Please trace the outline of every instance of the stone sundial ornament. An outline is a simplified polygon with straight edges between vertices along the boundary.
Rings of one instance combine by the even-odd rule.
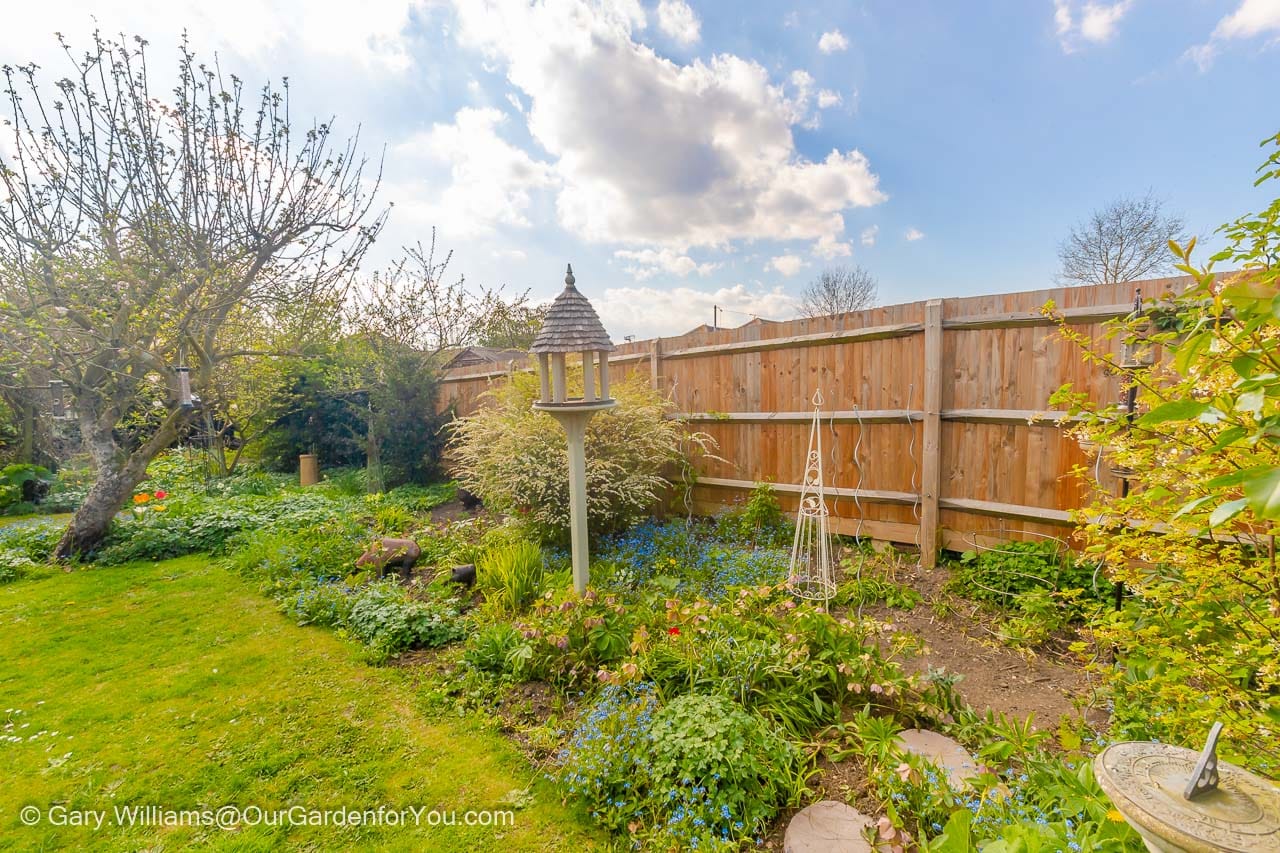
[[[1223,726],[1216,722],[1201,753],[1167,744],[1143,742],[1113,743],[1094,759],[1096,780],[1126,820],[1142,837],[1148,849],[1154,853],[1210,853],[1217,850],[1232,853],[1280,853],[1280,787],[1248,771],[1217,759],[1216,742]]]

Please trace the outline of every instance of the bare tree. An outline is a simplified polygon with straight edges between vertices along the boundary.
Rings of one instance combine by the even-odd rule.
[[[1087,220],[1077,224],[1059,248],[1060,269],[1059,280],[1065,285],[1086,285],[1135,281],[1171,273],[1176,262],[1168,247],[1169,240],[1186,242],[1185,222],[1180,216],[1166,213],[1163,201],[1149,192],[1141,197],[1123,197],[1094,212]]]
[[[463,276],[448,277],[451,250],[439,261],[436,256],[436,234],[433,228],[429,246],[406,247],[404,257],[373,276],[364,286],[356,290],[348,321],[359,347],[348,361],[353,372],[345,383],[366,392],[353,398],[363,401],[358,413],[366,424],[367,481],[370,492],[383,490],[382,447],[389,429],[388,417],[396,403],[392,395],[395,388],[409,384],[432,388],[449,351],[474,343],[491,329],[496,319],[528,313],[527,291],[505,300],[500,289],[469,288]]]
[[[4,66],[6,113],[0,159],[0,348],[31,369],[43,369],[66,384],[95,473],[94,484],[56,549],[60,559],[95,548],[113,517],[143,478],[150,459],[172,443],[193,414],[180,398],[179,366],[188,366],[197,393],[227,359],[255,356],[231,343],[223,331],[237,315],[251,310],[268,324],[284,305],[296,319],[301,307],[331,305],[334,293],[343,291],[384,220],[371,209],[378,178],[369,179],[355,138],[334,143],[330,122],[297,130],[289,113],[289,84],[248,94],[240,79],[199,63],[183,40],[175,87],[162,97],[151,93],[145,41],[108,40],[95,32],[92,48],[79,57],[60,39],[72,72],[46,89],[34,65]],[[116,429],[130,407],[150,390],[159,390],[168,402],[155,429],[135,443],[121,442]]]
[[[841,266],[826,269],[808,285],[801,298],[802,312],[809,317],[818,317],[846,313],[872,307],[876,300],[878,283],[874,276],[860,266],[848,267]]]

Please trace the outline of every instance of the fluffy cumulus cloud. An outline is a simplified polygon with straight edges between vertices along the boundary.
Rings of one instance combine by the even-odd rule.
[[[700,40],[700,22],[695,12],[685,0],[660,0],[657,9],[658,26],[662,32],[680,44],[687,46],[695,44]]]
[[[688,256],[670,249],[656,249],[650,248],[639,250],[619,250],[614,252],[614,258],[627,262],[623,269],[638,280],[645,280],[664,273],[680,277],[685,277],[695,272],[702,276],[708,275],[719,268],[720,264],[707,262],[699,264]]]
[[[812,79],[804,71],[779,84],[761,64],[725,53],[681,64],[661,57],[632,36],[646,22],[643,6],[631,0],[589,4],[583,0],[530,3],[519,0],[455,0],[459,40],[505,69],[508,79],[528,99],[528,131],[550,156],[560,183],[555,204],[560,225],[582,239],[634,249],[667,248],[684,255],[694,247],[724,248],[736,241],[779,240],[839,241],[844,229],[843,210],[880,203],[886,198],[866,157],[857,150],[834,150],[817,162],[798,154],[791,128],[804,121]]]
[[[10,62],[54,59],[57,47],[52,34],[60,31],[76,46],[88,44],[93,30],[98,27],[105,33],[142,33],[161,48],[176,40],[185,29],[203,53],[213,50],[252,61],[265,62],[290,49],[332,61],[351,63],[364,70],[382,73],[407,71],[414,63],[404,35],[414,13],[426,0],[363,0],[356,15],[349,5],[323,0],[222,0],[217,3],[199,3],[192,0],[99,0],[72,10],[63,2],[15,3],[4,11],[4,25],[0,27],[0,53]]]
[[[626,336],[633,335],[640,339],[681,334],[713,319],[713,307],[721,309],[721,325],[736,325],[756,317],[778,320],[796,316],[799,308],[797,299],[778,287],[771,289],[753,289],[741,284],[709,290],[681,287],[668,289],[640,286],[605,289],[601,295],[592,297],[592,301],[605,327],[615,341],[620,341]]]
[[[925,237],[925,233],[914,227],[910,227],[905,232],[904,237],[907,241],[912,242],[919,241]]]
[[[766,269],[774,270],[783,275],[789,277],[796,275],[806,264],[802,257],[792,254],[785,254],[778,256],[772,257],[766,266]]]
[[[1201,71],[1207,71],[1225,45],[1235,40],[1246,40],[1266,35],[1280,38],[1280,0],[1243,0],[1237,8],[1218,22],[1208,41],[1189,49],[1185,57],[1195,62]]]
[[[820,109],[826,109],[837,106],[842,105],[842,97],[838,92],[827,89],[823,89],[819,91],[817,98],[817,104]]]
[[[860,240],[861,244],[865,247],[873,247],[876,243],[879,231],[879,225],[873,225],[861,231]]]
[[[825,32],[820,36],[818,43],[818,47],[820,51],[826,54],[830,54],[847,50],[849,43],[848,39],[838,29]]]
[[[498,130],[509,119],[498,109],[465,107],[457,112],[452,123],[441,123],[396,145],[392,152],[402,164],[419,163],[427,175],[433,165],[448,169],[448,180],[441,192],[433,193],[434,181],[389,186],[388,194],[413,220],[445,227],[450,236],[466,237],[489,233],[498,225],[525,227],[531,224],[526,215],[535,192],[557,185],[552,169],[502,138]],[[416,171],[402,168],[401,173]]]
[[[1059,42],[1065,53],[1077,52],[1085,43],[1100,44],[1111,40],[1118,31],[1119,24],[1132,7],[1134,0],[1117,0],[1109,3],[1089,1],[1081,4],[1068,0],[1054,0],[1054,20]]]

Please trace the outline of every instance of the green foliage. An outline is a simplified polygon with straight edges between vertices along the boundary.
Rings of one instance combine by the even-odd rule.
[[[375,660],[382,660],[411,648],[433,648],[462,639],[465,635],[465,628],[456,601],[442,598],[425,601],[411,599],[403,588],[393,580],[368,583],[357,591],[346,621],[346,627],[350,634],[370,647]]]
[[[245,576],[258,579],[266,590],[277,597],[288,595],[307,588],[317,582],[334,581],[348,577],[355,571],[354,563],[364,549],[367,532],[359,523],[347,518],[338,517],[316,523],[246,531],[233,541],[227,563],[231,569]]]
[[[16,507],[33,504],[39,496],[38,491],[43,488],[47,488],[53,479],[51,473],[45,468],[30,464],[11,464],[0,468],[0,514],[19,514]]]
[[[570,794],[582,797],[596,818],[616,832],[628,832],[648,849],[728,849],[757,836],[779,808],[791,802],[803,788],[804,764],[798,750],[767,723],[724,697],[689,693],[662,707],[651,685],[609,686],[580,722],[561,758],[561,780]]]
[[[758,835],[767,821],[803,789],[800,751],[763,720],[722,696],[690,694],[678,697],[654,714],[650,737],[650,758],[646,773],[656,816],[667,819],[657,830],[657,839],[677,841],[684,847],[743,841]]]
[[[1109,464],[1135,470],[1127,496],[1120,497],[1098,488],[1080,517],[1080,533],[1092,558],[1104,561],[1111,579],[1122,582],[1131,594],[1122,612],[1099,614],[1092,627],[1100,649],[1116,649],[1118,666],[1101,657],[1096,666],[1114,694],[1116,729],[1124,736],[1198,746],[1215,719],[1224,722],[1223,757],[1275,776],[1280,767],[1280,594],[1274,541],[1280,527],[1280,313],[1280,197],[1259,214],[1242,217],[1220,229],[1228,244],[1202,268],[1191,264],[1195,241],[1172,247],[1193,284],[1184,292],[1162,300],[1158,326],[1140,314],[1115,323],[1113,336],[1140,338],[1163,350],[1165,357],[1148,371],[1135,373],[1137,418],[1113,406],[1096,406],[1065,386],[1055,400],[1081,420],[1073,434],[1103,449]],[[1079,344],[1087,361],[1110,366],[1116,361],[1105,345],[1063,325],[1060,335]],[[1257,183],[1274,189],[1280,179],[1280,137],[1265,142],[1270,150]],[[1239,268],[1241,273],[1218,278],[1212,268],[1223,261]]]
[[[314,625],[332,628],[341,628],[347,624],[354,601],[354,590],[345,583],[333,581],[316,581],[308,579],[303,582],[296,596],[285,597],[282,602],[283,608],[299,625]]]
[[[275,496],[240,496],[225,498],[213,498],[202,495],[181,496],[170,495],[162,505],[151,502],[135,507],[131,515],[113,524],[101,550],[94,555],[94,561],[105,566],[141,560],[160,560],[197,552],[222,553],[231,539],[241,532],[299,528],[320,523],[334,514],[335,506],[319,494],[293,492]]]
[[[965,551],[961,556],[950,585],[952,590],[967,597],[1012,609],[1019,594],[1037,590],[1050,591],[1086,590],[1093,594],[1095,564],[1074,558],[1064,544],[1055,539],[1025,541],[1013,541],[978,550]],[[1106,595],[1100,589],[1098,595]]]
[[[299,454],[316,453],[324,466],[338,468],[361,468],[365,459],[365,427],[359,411],[351,403],[340,382],[335,357],[317,358],[304,363],[281,403],[276,419],[261,440],[258,452],[261,463],[270,470],[285,473],[297,472]]]
[[[492,675],[519,678],[524,674],[533,653],[532,647],[513,626],[504,622],[496,622],[481,627],[468,638],[463,660],[472,669]]]
[[[497,614],[517,614],[526,608],[540,593],[544,575],[544,560],[541,548],[534,542],[518,541],[510,544],[500,544],[487,550],[476,563],[476,585],[484,593],[487,606]]]
[[[745,504],[723,513],[716,518],[716,535],[724,541],[748,543],[753,546],[780,547],[790,545],[794,532],[794,527],[781,510],[773,487],[768,483],[756,483]]]
[[[921,602],[921,594],[913,588],[873,574],[867,574],[860,578],[856,577],[840,585],[837,591],[835,602],[840,605],[854,607],[875,603],[882,603],[889,607],[910,610]]]
[[[513,515],[526,524],[532,536],[544,542],[567,542],[569,523],[568,467],[564,431],[551,416],[531,409],[539,391],[537,377],[517,373],[507,382],[487,394],[487,405],[455,424],[451,446],[456,456],[461,481],[492,509]],[[705,448],[708,439],[697,434],[687,435],[680,424],[667,418],[669,404],[636,375],[610,387],[620,405],[591,419],[586,433],[587,495],[589,524],[595,534],[616,531],[648,514],[667,487],[663,467],[680,460],[682,446]]]
[[[20,550],[6,547],[0,547],[0,584],[10,583],[26,576],[39,567],[27,554]]]

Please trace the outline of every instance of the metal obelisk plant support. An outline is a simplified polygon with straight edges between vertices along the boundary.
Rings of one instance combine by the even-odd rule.
[[[565,278],[566,287],[551,305],[530,350],[539,359],[540,396],[532,408],[548,413],[561,423],[567,436],[571,547],[574,586],[579,595],[586,592],[589,575],[587,484],[585,457],[585,434],[588,421],[597,412],[613,408],[617,403],[609,394],[608,353],[615,349],[590,303],[575,287],[575,279],[570,265]],[[570,397],[567,390],[566,355],[570,353],[581,353],[583,369],[583,393],[581,397]]]
[[[822,463],[821,416],[822,395],[818,391],[813,397],[814,411],[791,556],[788,583],[789,590],[799,597],[826,602],[835,596],[836,589],[832,566],[828,508],[825,499]]]

